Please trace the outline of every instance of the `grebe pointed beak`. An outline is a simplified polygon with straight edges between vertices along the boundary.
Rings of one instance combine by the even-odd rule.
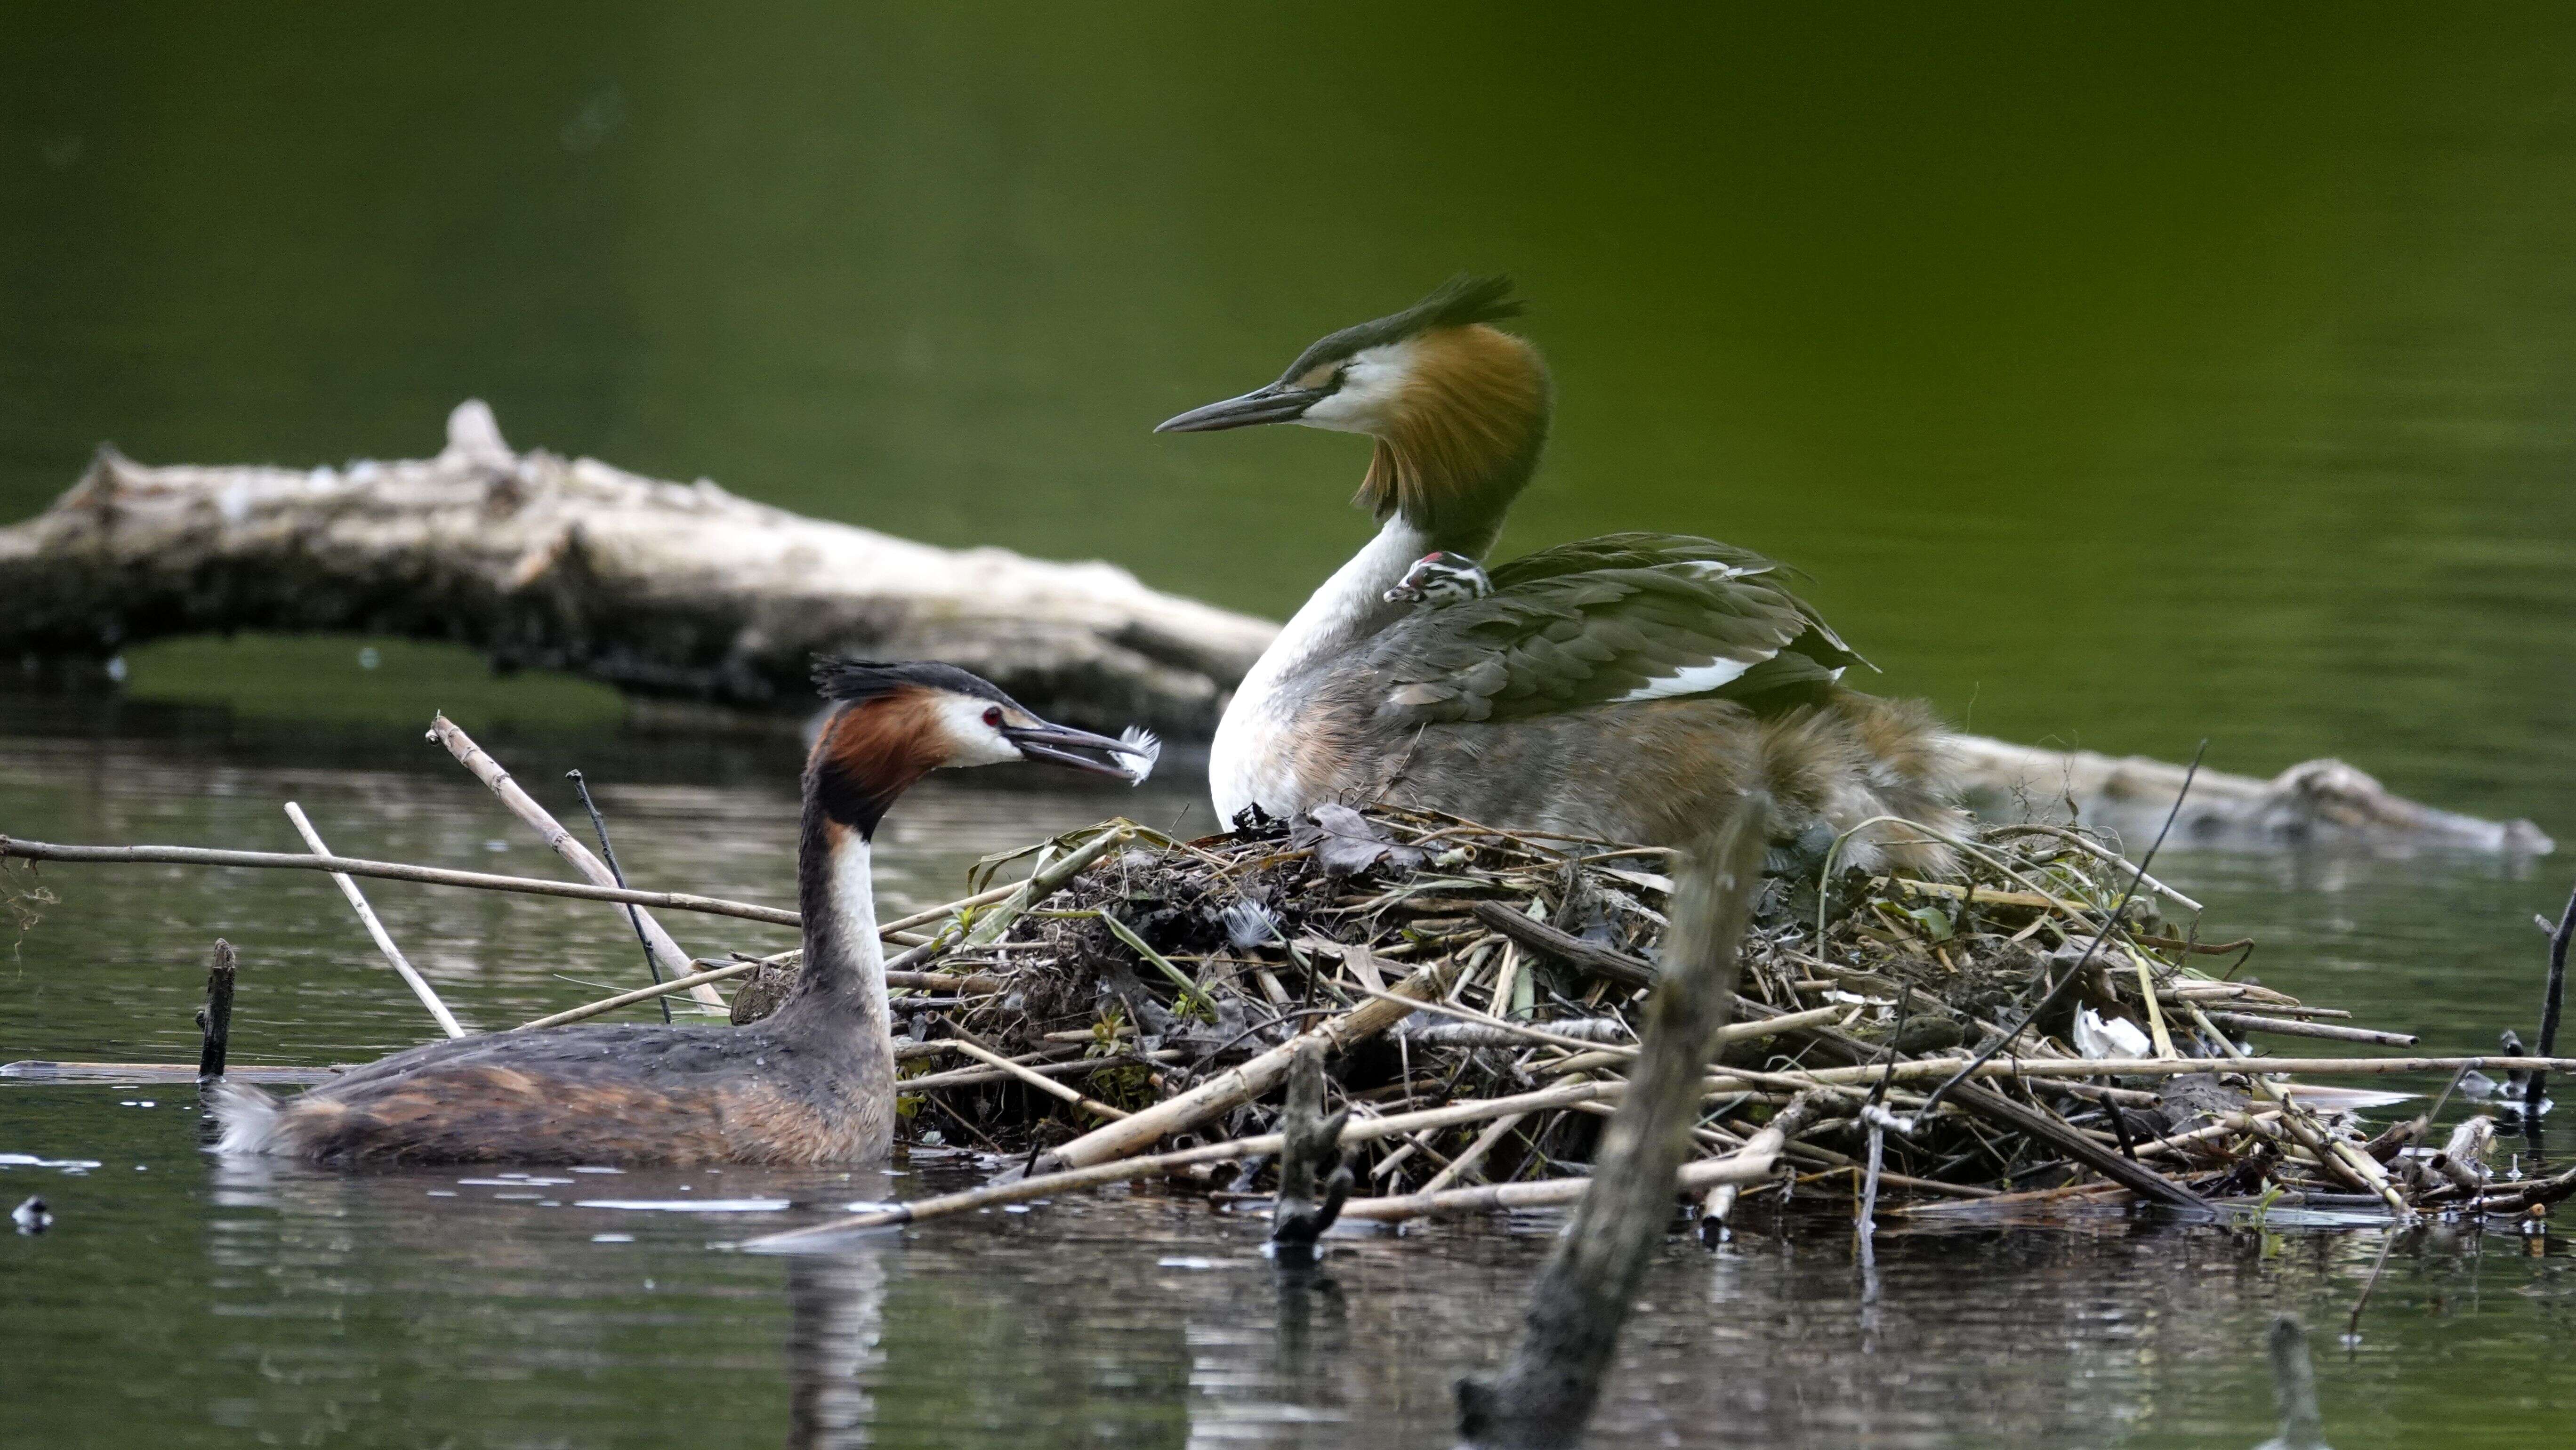
[[[1271,384],[1247,393],[1187,411],[1156,426],[1154,433],[1214,431],[1271,423],[1294,421],[1329,393],[1329,389],[1302,388],[1285,382]]]
[[[1032,726],[1003,726],[999,732],[1029,760],[1052,763],[1137,784],[1150,770],[1160,748],[1150,735],[1130,730],[1130,738],[1118,739],[1042,722]],[[1133,766],[1115,758],[1122,755],[1138,758]]]

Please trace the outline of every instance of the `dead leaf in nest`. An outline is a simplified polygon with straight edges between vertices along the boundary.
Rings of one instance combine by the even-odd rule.
[[[1355,875],[1382,864],[1397,870],[1414,870],[1427,859],[1420,849],[1395,843],[1359,812],[1345,805],[1329,803],[1314,807],[1309,813],[1309,824],[1300,827],[1291,839],[1291,847],[1312,849],[1316,861],[1329,876],[1340,877]]]

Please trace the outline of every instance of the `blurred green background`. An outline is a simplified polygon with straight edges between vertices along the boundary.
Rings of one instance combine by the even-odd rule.
[[[1788,558],[1893,689],[2002,737],[2182,757],[2257,774],[2333,752],[2436,804],[2576,830],[2576,8],[1777,6],[1774,14],[1487,5],[193,7],[13,0],[0,20],[0,521],[39,511],[108,439],[143,461],[318,463],[434,452],[453,404],[486,397],[511,439],[942,543],[1116,560],[1154,584],[1280,617],[1363,538],[1355,440],[1291,429],[1154,439],[1156,420],[1270,378],[1314,335],[1400,306],[1459,269],[1514,272],[1558,377],[1556,442],[1504,551],[1625,527],[1705,532]],[[1446,1432],[1451,1378],[1490,1363],[1549,1225],[1474,1226],[1352,1248],[1348,1308],[1274,1294],[1241,1223],[1153,1201],[1087,1200],[911,1236],[819,1291],[773,1261],[704,1252],[723,1225],[429,1195],[425,1179],[254,1173],[201,1155],[191,1094],[14,1085],[0,1100],[1,1185],[53,1195],[64,1222],[46,1238],[0,1237],[1,1341],[32,1391],[12,1407],[43,1442],[187,1445],[330,1435],[347,1444],[705,1443],[710,1425],[771,1437],[815,1386],[872,1393],[882,1443],[1428,1445]],[[2309,1315],[2336,1445],[2543,1445],[2568,1422],[2568,1246],[2441,1227],[2393,1258],[2358,1348],[2325,1347],[2373,1265],[2373,1235],[2221,1236],[2122,1219],[2097,1231],[1886,1238],[1883,1302],[1837,1230],[1661,1259],[1599,1441],[1650,1445],[1716,1423],[1747,1445],[2252,1444],[2271,1420],[2255,1346],[2276,1309]],[[54,839],[294,846],[275,805],[301,797],[341,849],[460,867],[544,872],[551,863],[417,732],[446,707],[566,814],[562,771],[589,770],[637,879],[783,902],[795,807],[793,741],[632,731],[606,691],[568,680],[491,679],[453,650],[339,638],[171,642],[135,652],[124,700],[66,699],[0,673],[0,828]],[[244,944],[243,1061],[363,1058],[423,1030],[324,878],[70,872],[0,962],[0,1056],[184,1057],[206,937]],[[2192,855],[2157,867],[2212,902],[2211,933],[2259,937],[2264,978],[2458,1050],[2528,1021],[2566,862]],[[516,1021],[639,977],[620,917],[386,889],[386,921],[470,1021]],[[927,785],[891,820],[880,884],[896,909],[953,896],[967,861],[1116,808],[1178,827],[1194,792],[1179,771],[1140,798],[1004,780]],[[798,1197],[923,1192],[918,1182],[793,1187]]]
[[[2175,757],[2211,734],[2213,764],[2255,773],[2338,752],[2411,792],[2576,834],[2576,673],[2564,648],[2576,616],[2576,117],[2576,11],[2315,7],[2104,9],[1841,6],[1770,16],[1397,6],[818,7],[613,6],[175,9],[146,5],[14,6],[0,84],[0,515],[38,510],[107,438],[146,461],[324,461],[433,452],[450,405],[486,396],[511,438],[940,542],[1115,559],[1155,584],[1282,616],[1366,531],[1342,503],[1364,460],[1351,440],[1297,431],[1154,439],[1155,420],[1270,377],[1312,335],[1399,306],[1456,269],[1513,271],[1560,382],[1557,441],[1505,550],[1626,526],[1703,531],[1790,558],[1887,679],[1982,732]],[[258,650],[137,674],[180,690],[210,673],[259,694]]]

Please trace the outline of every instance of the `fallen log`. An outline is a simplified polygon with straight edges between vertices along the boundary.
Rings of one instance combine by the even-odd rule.
[[[823,650],[947,660],[986,676],[1040,712],[1103,728],[1139,722],[1179,735],[1211,732],[1223,697],[1272,636],[1271,624],[1149,589],[1111,564],[1043,562],[993,547],[951,551],[757,504],[702,480],[689,486],[636,477],[598,461],[509,448],[485,404],[469,400],[450,415],[447,447],[434,458],[319,468],[144,466],[104,448],[81,481],[39,517],[0,531],[0,655],[105,659],[129,645],[168,635],[245,630],[354,631],[454,641],[483,651],[499,668],[540,667],[591,677],[638,695],[802,712],[811,706],[810,657]]]
[[[2442,810],[2389,793],[2374,777],[2340,760],[2325,758],[2297,764],[2268,779],[2201,769],[2175,821],[2176,844],[2229,849],[2273,849],[2316,843],[2356,843],[2522,855],[2548,854],[2553,840],[2527,819],[2495,822]],[[2024,814],[2061,819],[2070,800],[2082,825],[2126,835],[2148,834],[2174,805],[2185,774],[2183,767],[2142,757],[2117,758],[2086,750],[2062,752],[1955,734],[1946,739],[1969,802],[1990,819],[2009,820]]]
[[[1139,722],[1184,739],[1209,736],[1227,695],[1277,630],[1275,624],[1149,589],[1113,564],[1039,561],[993,547],[952,551],[753,503],[702,479],[687,485],[642,478],[598,461],[509,448],[485,404],[469,400],[450,414],[447,447],[433,458],[311,469],[139,464],[105,448],[80,481],[37,518],[0,529],[0,657],[102,662],[128,646],[171,635],[248,630],[368,632],[467,644],[503,668],[537,667],[589,677],[643,698],[800,715],[810,704],[808,657],[823,650],[948,660],[987,676],[1040,712],[1101,729]],[[2482,821],[2401,798],[2345,762],[2317,759],[2268,779],[2202,770],[2176,827],[2183,842],[2244,850],[2330,841],[2532,855],[2553,847],[2530,821]],[[2154,825],[2178,793],[2183,768],[2145,758],[2053,751],[1960,734],[1947,737],[1962,790],[1989,820],[2060,816],[2069,801],[2083,824],[2119,831]]]

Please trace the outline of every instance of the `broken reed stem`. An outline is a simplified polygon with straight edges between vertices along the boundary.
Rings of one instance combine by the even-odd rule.
[[[2554,1053],[2561,1012],[2566,965],[2572,936],[2576,936],[2576,891],[2571,891],[2570,899],[2551,937],[2542,1017],[2537,1046],[2539,1055],[2545,1058]],[[2535,1070],[2527,1081],[2523,1106],[2526,1117],[2536,1123],[2544,1101],[2546,1070]]]
[[[1052,895],[1111,848],[1134,840],[1138,828],[1122,820],[1107,826],[1060,859],[1034,869],[1029,877],[1002,891],[998,904],[981,915],[961,939],[962,946],[987,946],[1000,939],[1014,920]]]
[[[95,864],[177,864],[226,868],[311,870],[349,876],[584,900],[642,905],[709,914],[790,927],[802,925],[797,912],[684,893],[629,890],[578,883],[333,856],[165,846],[93,846],[57,844],[0,836],[0,857]]]
[[[1090,1099],[1077,1091],[1051,1079],[1028,1067],[959,1037],[949,1041],[953,1050],[976,1059],[1050,1095],[1057,1097],[1097,1116],[1114,1120],[1123,1120],[1133,1115]]]
[[[159,846],[90,846],[47,843],[0,835],[0,857],[88,864],[175,864],[237,869],[292,869],[424,884],[646,906],[720,916],[794,928],[802,925],[796,911],[686,893],[610,888],[587,884],[327,855]],[[1000,900],[1020,890],[1025,882],[1015,882],[881,924],[880,935],[890,935]]]
[[[612,878],[611,884],[623,889],[627,883],[613,849],[603,816],[589,792],[583,771],[575,769],[566,773],[589,817],[600,846],[600,852]],[[643,922],[641,909],[628,904],[625,911],[644,951],[650,981],[657,986],[664,982],[665,976]],[[671,1025],[672,1015],[668,995],[655,998],[663,1023]]]
[[[922,1222],[980,1208],[1053,1196],[1059,1193],[1149,1177],[1181,1167],[1278,1153],[1285,1147],[1283,1134],[1269,1133],[1153,1155],[1115,1159],[1080,1168],[998,1181],[955,1193],[919,1199],[749,1241],[744,1247],[765,1249],[801,1246],[842,1234]],[[1337,1139],[1344,1146],[1489,1119],[1516,1112],[1542,1110],[1616,1096],[1626,1085],[1615,1082],[1585,1082],[1500,1098],[1473,1100],[1347,1123]],[[926,1078],[906,1081],[904,1089],[930,1083]]]
[[[1833,1095],[1812,1090],[1795,1097],[1750,1138],[1733,1158],[1758,1175],[1767,1176],[1786,1147],[1822,1116]],[[1712,1189],[1703,1202],[1703,1219],[1724,1227],[1742,1191],[1744,1181],[1729,1180]]]
[[[427,737],[442,746],[490,789],[507,809],[539,834],[551,850],[597,887],[624,889],[617,875],[520,787],[500,764],[443,714],[435,715]],[[652,961],[671,978],[689,975],[691,958],[649,914],[630,901],[628,911]],[[724,1002],[711,986],[700,984],[691,992],[702,1005],[722,1007]]]
[[[1033,1172],[1051,1172],[1085,1167],[1134,1154],[1168,1134],[1183,1131],[1268,1091],[1284,1078],[1295,1053],[1308,1036],[1318,1039],[1329,1052],[1384,1031],[1443,989],[1448,962],[1432,964],[1408,976],[1388,998],[1368,1000],[1321,1023],[1290,1042],[1271,1049],[1193,1089],[1068,1142],[1034,1160]]]
[[[348,873],[332,872],[332,876],[383,955],[426,1008],[449,1039],[459,1038],[469,1034],[431,987],[402,954]],[[298,804],[290,801],[284,804],[284,811],[317,858],[329,858],[329,850]]]
[[[1161,1049],[1150,1053],[1017,1064],[1027,1071],[1046,1077],[1069,1076],[1140,1064],[1167,1064],[1181,1061],[1184,1054],[1172,1049]],[[949,1088],[987,1085],[1012,1080],[1013,1074],[992,1068],[978,1067],[949,1070],[898,1080],[897,1093],[908,1095]],[[925,1046],[944,1048],[955,1039],[943,1039]]]
[[[1532,1294],[1521,1337],[1502,1376],[1492,1382],[1465,1378],[1457,1386],[1461,1435],[1477,1447],[1561,1447],[1574,1445],[1588,1419],[1646,1265],[1672,1219],[1676,1175],[1688,1155],[1705,1066],[1732,1007],[1739,977],[1741,946],[1759,885],[1769,803],[1756,796],[1746,800],[1720,835],[1689,853],[1676,882],[1664,967],[1647,1006],[1643,1045],[1625,1096],[1600,1141],[1594,1174]]]
[[[2348,1027],[2226,1011],[2209,1011],[2202,1014],[2210,1022],[2236,1031],[2403,1047],[2417,1045],[2417,1035]]]
[[[2386,1203],[2400,1224],[2413,1223],[2414,1211],[2377,1161],[2317,1122],[2306,1109],[2293,1103],[2280,1086],[2259,1070],[2249,1073],[2249,1081],[2257,1094],[2282,1109],[2282,1125],[2319,1160],[2320,1166],[2363,1192],[2373,1194]],[[2206,1034],[2217,1040],[2223,1052],[2238,1063],[2258,1063],[2264,1060],[2246,1057],[2229,1037],[2214,1026],[2196,1003],[2185,1007]]]
[[[1515,1129],[1528,1118],[1526,1114],[1515,1114],[1492,1121],[1469,1147],[1434,1174],[1421,1191],[1426,1194],[1436,1194],[1476,1167],[1503,1137]]]
[[[227,940],[218,937],[214,944],[207,982],[205,1003],[198,1016],[201,1033],[201,1049],[197,1072],[200,1083],[209,1083],[223,1075],[228,1051],[229,1029],[237,975],[237,961],[235,951]]]
[[[513,1031],[529,1031],[553,1027],[584,1020],[630,1005],[668,996],[677,992],[711,988],[712,983],[744,976],[767,964],[759,960],[751,960],[692,974],[613,996],[519,1024]]]

